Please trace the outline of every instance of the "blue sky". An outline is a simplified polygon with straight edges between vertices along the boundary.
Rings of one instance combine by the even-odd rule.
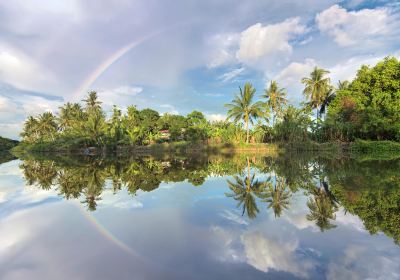
[[[80,101],[88,90],[97,90],[107,110],[114,104],[123,108],[130,104],[136,104],[139,108],[150,107],[162,112],[185,114],[195,109],[203,111],[210,120],[222,119],[225,115],[223,104],[229,101],[245,81],[253,82],[260,96],[271,79],[276,79],[287,90],[290,101],[296,105],[302,98],[300,79],[305,76],[317,65],[330,70],[333,82],[352,78],[361,64],[372,64],[388,55],[400,56],[400,1],[375,1],[287,0],[273,1],[205,0],[201,1],[181,0],[171,1],[155,0],[139,1],[117,0],[112,1],[76,0],[63,1],[41,0],[0,1],[0,135],[17,139],[23,122],[28,115],[41,113],[46,110],[55,112],[64,101]]]

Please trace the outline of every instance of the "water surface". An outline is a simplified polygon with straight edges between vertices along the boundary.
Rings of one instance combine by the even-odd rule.
[[[400,161],[340,158],[322,158],[317,156],[293,154],[275,157],[242,155],[231,157],[216,156],[116,158],[74,157],[32,157],[4,162],[0,166],[0,279],[367,279],[400,279]]]

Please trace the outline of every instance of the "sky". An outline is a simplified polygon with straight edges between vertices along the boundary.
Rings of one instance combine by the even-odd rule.
[[[114,104],[123,109],[130,105],[136,105],[140,108],[152,108],[162,113],[186,114],[194,110],[201,110],[209,120],[225,119],[226,110],[223,105],[231,100],[238,91],[238,87],[249,80],[256,88],[260,97],[271,80],[275,80],[287,90],[289,101],[296,105],[303,99],[300,79],[308,75],[315,66],[328,69],[334,85],[339,80],[352,79],[362,64],[373,65],[387,55],[400,56],[400,1],[364,0],[335,1],[329,0],[255,0],[251,1],[227,0],[177,0],[173,1],[157,0],[108,0],[66,0],[62,1],[44,0],[0,1],[0,136],[18,139],[23,123],[27,116],[49,111],[55,113],[62,104],[69,101],[80,102],[89,90],[97,90],[106,110],[110,110]]]

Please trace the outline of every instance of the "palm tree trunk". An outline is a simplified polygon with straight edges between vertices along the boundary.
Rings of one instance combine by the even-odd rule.
[[[249,121],[247,117],[245,122],[246,128],[246,135],[247,133],[246,138],[246,143],[249,143]]]

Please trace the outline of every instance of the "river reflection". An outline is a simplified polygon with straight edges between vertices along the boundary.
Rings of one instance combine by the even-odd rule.
[[[326,158],[309,154],[287,154],[278,156],[244,155],[235,156],[153,157],[29,157],[0,164],[0,246],[0,275],[5,279],[169,279],[295,279],[299,278],[322,279],[400,279],[400,246],[400,161],[340,158]]]

